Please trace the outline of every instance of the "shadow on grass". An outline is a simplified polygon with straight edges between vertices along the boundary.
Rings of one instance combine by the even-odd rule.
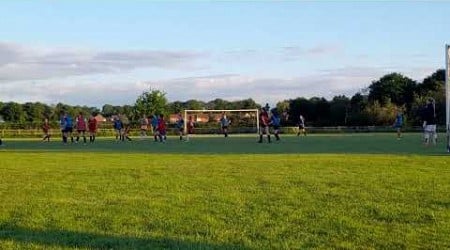
[[[186,241],[167,238],[142,238],[122,236],[114,236],[91,233],[78,232],[55,229],[46,230],[22,228],[9,224],[0,224],[0,240],[11,240],[19,244],[37,244],[43,247],[54,247],[100,249],[249,249],[243,246],[227,244],[211,244],[207,243]]]

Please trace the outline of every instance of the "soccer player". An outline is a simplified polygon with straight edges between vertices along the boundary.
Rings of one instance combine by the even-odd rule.
[[[270,121],[269,120],[269,116],[267,111],[264,106],[260,112],[259,119],[259,123],[260,127],[259,134],[259,141],[257,142],[262,143],[263,141],[263,135],[267,135],[268,144],[269,143],[271,143],[271,139],[269,131],[269,125]]]
[[[67,139],[65,130],[66,126],[65,113],[62,111],[61,110],[60,117],[60,122],[59,120],[60,127],[63,143],[65,144],[67,143]]]
[[[43,134],[44,134],[42,142],[43,141],[44,143],[47,139],[47,142],[50,142],[50,131],[49,133],[50,127],[49,122],[47,118],[46,119],[45,117],[44,122],[42,126]]]
[[[306,132],[305,121],[304,117],[301,115],[299,116],[298,127],[299,129],[297,135],[298,136],[301,134],[299,133],[303,133],[304,136],[306,136]]]
[[[141,139],[144,139],[147,135],[147,133],[149,122],[146,116],[144,114],[140,121],[140,135]]]
[[[132,140],[129,136],[130,131],[131,129],[131,125],[129,123],[125,123],[127,124],[124,124],[123,134],[122,136],[122,140],[123,142],[125,138],[126,139],[129,141],[133,141]]]
[[[97,121],[94,116],[92,113],[88,121],[88,126],[90,138],[90,143],[93,143],[95,141],[96,137],[97,125]]]
[[[164,115],[162,114],[160,114],[160,116],[158,120],[158,125],[157,127],[158,135],[160,142],[165,142],[167,138],[166,135],[166,123],[164,119]]]
[[[228,128],[231,123],[231,122],[227,117],[225,113],[223,113],[221,118],[220,121],[221,126],[221,130],[224,135],[224,137],[228,137]]]
[[[119,117],[120,116],[115,116],[113,122],[113,127],[116,133],[116,141],[123,141],[123,124]]]
[[[159,120],[157,115],[152,115],[151,118],[151,124],[153,132],[154,140],[156,143],[158,140],[159,135],[158,128]]]
[[[187,125],[187,134],[186,141],[189,141],[191,135],[194,134],[194,127],[195,125],[193,116],[189,116],[188,122]]]
[[[65,123],[65,127],[64,131],[65,135],[65,143],[67,143],[67,140],[70,135],[71,141],[72,144],[74,142],[73,133],[73,120],[69,113],[66,112],[64,116]]]
[[[180,141],[183,140],[184,130],[184,121],[183,117],[181,113],[180,112],[177,116],[176,125],[178,132]]]
[[[393,123],[393,127],[397,130],[397,139],[399,140],[401,139],[401,135],[402,131],[401,130],[403,126],[404,119],[403,114],[400,108],[397,108],[397,112],[394,124]]]
[[[423,124],[424,132],[424,143],[427,147],[430,143],[431,140],[434,146],[437,142],[436,124],[436,120],[435,103],[433,98],[429,98],[427,101],[427,104],[424,111],[424,120]]]
[[[274,130],[274,135],[277,141],[281,140],[280,139],[279,134],[280,125],[281,123],[281,119],[276,109],[274,109],[273,108],[272,113],[270,120],[270,125],[272,125]]]
[[[77,132],[76,143],[78,143],[80,138],[80,135],[82,135],[84,144],[86,144],[86,121],[82,113],[83,112],[80,112],[76,119],[76,126]]]

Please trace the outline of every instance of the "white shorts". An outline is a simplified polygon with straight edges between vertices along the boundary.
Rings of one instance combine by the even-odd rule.
[[[424,131],[427,133],[435,133],[436,131],[436,125],[426,125]]]

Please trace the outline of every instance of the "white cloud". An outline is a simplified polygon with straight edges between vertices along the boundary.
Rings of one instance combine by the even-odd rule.
[[[253,75],[235,74],[227,74],[193,77],[177,78],[162,80],[149,80],[137,81],[130,78],[126,81],[113,80],[109,77],[99,80],[89,77],[72,77],[65,80],[64,87],[58,85],[58,80],[45,80],[13,82],[0,84],[0,101],[17,101],[21,102],[32,101],[39,101],[49,103],[55,103],[60,102],[72,104],[95,106],[99,107],[107,103],[116,105],[133,104],[139,94],[150,87],[165,91],[170,101],[194,99],[207,101],[217,98],[232,100],[251,98],[262,104],[268,102],[272,104],[282,100],[299,97],[311,97],[316,96],[330,98],[334,96],[343,94],[350,96],[366,87],[373,81],[385,74],[390,72],[382,68],[358,67],[346,67],[337,69],[320,71],[309,75],[288,78],[278,77],[262,77]]]
[[[228,74],[229,71],[222,68],[197,70],[200,64],[218,59],[218,53],[213,56],[209,53],[192,51],[153,51],[149,50],[133,51],[97,51],[67,48],[33,48],[11,43],[0,43],[0,101],[16,101],[20,102],[35,101],[50,103],[62,103],[96,106],[100,106],[107,103],[116,105],[133,104],[137,96],[143,91],[151,87],[165,91],[170,101],[196,99],[206,101],[218,98],[232,100],[252,98],[261,103],[274,103],[288,98],[322,96],[328,98],[342,94],[351,95],[364,88],[384,74],[396,71],[418,80],[432,73],[436,69],[427,67],[391,67],[387,68],[366,66],[333,68],[328,70],[316,69],[307,75],[285,71],[290,75],[273,76],[272,70],[262,71],[259,74],[236,70],[237,74]],[[303,48],[294,46],[275,49],[266,53],[256,50],[236,50],[223,52],[224,58],[239,58],[231,63],[238,68],[249,63],[260,63],[261,69],[270,68],[275,64],[265,64],[264,57],[279,58],[276,60],[296,60],[304,57],[319,58],[325,55],[342,53],[340,46],[321,45],[310,48]],[[152,74],[161,70],[178,70],[171,78],[171,71],[162,79]],[[145,68],[145,74],[135,74],[137,68]],[[176,77],[187,73],[194,75],[193,77]],[[224,74],[212,74],[213,70]],[[154,68],[153,73],[147,68]],[[197,76],[202,73],[206,76]]]
[[[319,58],[323,56],[337,55],[343,52],[343,48],[336,44],[321,44],[323,45],[318,45],[310,48],[306,48],[298,46],[286,46],[281,48],[281,55],[284,60],[295,60],[304,59]]]
[[[13,43],[0,42],[0,82],[6,82],[26,80],[49,79],[53,78],[104,73],[115,73],[132,70],[138,68],[156,68],[170,70],[188,70],[199,67],[198,60],[208,56],[206,53],[195,51],[167,51],[157,50],[123,51],[97,51],[69,48],[60,48],[52,49],[46,48],[28,47]]]

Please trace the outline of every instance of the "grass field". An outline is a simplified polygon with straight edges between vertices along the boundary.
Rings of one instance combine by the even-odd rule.
[[[94,145],[63,145],[59,142],[43,143],[33,140],[6,141],[0,150],[0,249],[156,249],[160,248],[183,249],[296,249],[300,248],[385,249],[450,249],[450,159],[443,151],[444,147],[442,142],[436,147],[422,147],[419,134],[407,134],[398,142],[393,134],[357,134],[352,135],[322,135],[302,137],[284,137],[281,142],[257,144],[255,137],[211,137],[195,138],[188,143],[172,138],[165,144],[137,140],[129,143],[117,143],[108,139],[100,140]]]

